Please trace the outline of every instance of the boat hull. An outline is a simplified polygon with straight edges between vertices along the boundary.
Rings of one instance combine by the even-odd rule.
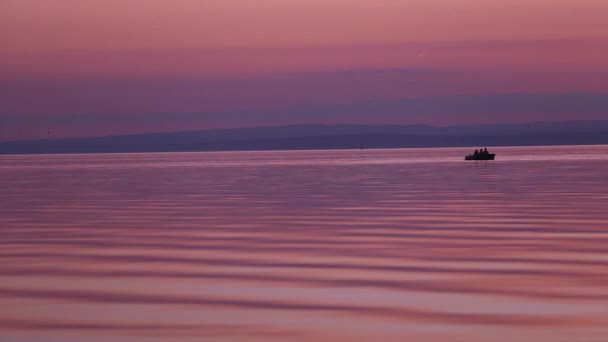
[[[478,154],[476,155],[469,155],[465,156],[465,160],[494,160],[495,158],[495,154]]]

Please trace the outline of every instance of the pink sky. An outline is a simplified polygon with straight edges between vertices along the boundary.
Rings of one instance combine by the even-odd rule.
[[[291,121],[258,113],[263,110],[361,101],[466,94],[586,92],[608,93],[608,2],[597,0],[450,0],[367,1],[361,0],[181,0],[171,1],[149,0],[3,0],[0,4],[0,94],[0,140],[36,137],[47,131],[43,126],[53,126],[58,136],[93,135],[163,130],[265,125],[308,122],[304,117]],[[381,123],[425,123],[425,117],[405,111],[398,119],[369,114]],[[588,113],[572,113],[572,118],[597,118],[603,114],[593,107]],[[557,117],[554,113],[540,113],[519,120],[542,120]],[[488,112],[485,121],[506,122],[511,118]],[[172,119],[184,113],[201,116],[181,123]],[[446,112],[446,124],[456,124],[460,120]],[[87,116],[95,114],[97,122],[87,124]],[[387,70],[408,70],[410,74],[383,72]],[[148,113],[154,114],[155,120],[143,123]],[[328,114],[327,122],[337,121]]]

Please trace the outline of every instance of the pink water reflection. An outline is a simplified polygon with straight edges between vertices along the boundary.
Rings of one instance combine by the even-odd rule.
[[[0,177],[4,184],[0,191],[0,306],[0,336],[9,340],[45,341],[220,340],[322,340],[511,341],[515,339],[545,341],[602,341],[608,333],[608,213],[608,146],[577,147],[499,148],[496,162],[463,162],[464,149],[256,152],[159,154],[24,156],[0,157]]]

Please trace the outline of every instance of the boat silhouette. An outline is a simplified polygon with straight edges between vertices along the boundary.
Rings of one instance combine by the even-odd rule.
[[[465,155],[465,160],[494,160],[495,158],[495,154],[493,153],[489,153],[486,148],[483,149],[477,150],[476,149],[474,154],[470,154],[466,156]]]
[[[495,154],[491,154],[490,153],[486,154],[478,154],[476,155],[472,154],[465,156],[465,160],[494,160],[495,158]]]

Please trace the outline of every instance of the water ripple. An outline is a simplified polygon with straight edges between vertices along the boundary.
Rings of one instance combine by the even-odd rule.
[[[0,336],[16,341],[54,338],[64,341],[145,340],[197,341],[201,338],[225,340],[394,340],[445,341],[457,336],[466,341],[511,340],[565,341],[576,340],[601,341],[608,333],[608,181],[608,146],[571,147],[499,148],[496,162],[463,162],[464,149],[442,149],[90,155],[0,156],[0,305]]]

